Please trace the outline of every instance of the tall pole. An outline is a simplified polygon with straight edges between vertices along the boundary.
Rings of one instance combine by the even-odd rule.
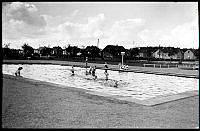
[[[123,57],[125,53],[126,52],[121,52],[122,58],[122,67],[123,65]]]
[[[98,48],[99,46],[99,39],[98,37],[97,46]]]
[[[88,61],[88,57],[86,57],[86,69],[87,67]]]
[[[122,56],[122,67],[123,65],[123,54]]]

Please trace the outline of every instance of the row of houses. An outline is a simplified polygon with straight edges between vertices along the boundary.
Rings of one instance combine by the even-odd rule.
[[[107,45],[103,50],[103,57],[109,57],[114,58],[112,57],[121,55],[121,52],[125,52],[126,56],[127,57],[131,58],[133,57],[144,58],[148,58],[165,59],[176,59],[193,60],[198,59],[199,54],[199,50],[197,49],[183,49],[171,47],[141,47],[128,49],[128,50],[121,46]],[[114,52],[114,53],[112,52],[113,50]]]
[[[197,49],[183,49],[171,47],[141,47],[140,49],[139,47],[139,52],[137,56],[136,54],[136,57],[149,58],[167,59],[179,59],[190,60],[194,60],[200,58],[198,57],[199,55],[199,50]]]
[[[193,60],[198,59],[199,53],[199,49],[183,49],[171,47],[142,47],[126,49],[122,46],[114,45],[108,45],[102,50],[95,46],[88,46],[84,49],[81,49],[76,46],[73,46],[63,49],[60,47],[59,46],[51,48],[49,47],[41,47],[37,49],[34,49],[34,54],[38,54],[40,57],[43,56],[53,56],[51,55],[58,56],[67,56],[65,55],[72,56],[83,56],[83,52],[85,56],[93,56],[97,57],[99,56],[104,58],[105,59],[112,59],[116,57],[120,57],[121,56],[121,52],[125,52],[125,57],[130,58],[136,57],[139,58],[150,58],[169,59],[176,59]],[[19,53],[24,53],[23,50],[19,49],[17,50],[15,50]]]

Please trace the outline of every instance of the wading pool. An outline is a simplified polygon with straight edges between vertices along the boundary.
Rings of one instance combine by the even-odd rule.
[[[15,75],[14,74],[18,67],[23,67],[23,70],[21,70],[21,76],[37,80],[49,82],[62,85],[67,86],[78,88],[82,88],[87,90],[101,92],[112,95],[115,95],[129,97],[141,100],[149,99],[158,96],[170,94],[176,94],[181,93],[187,91],[199,90],[199,79],[170,76],[159,75],[139,73],[129,72],[124,72],[112,71],[108,70],[109,76],[108,76],[110,80],[106,81],[105,79],[104,70],[96,69],[97,80],[94,80],[92,76],[85,74],[86,70],[85,68],[78,67],[74,67],[75,71],[75,75],[73,77],[71,71],[71,66],[52,65],[30,64],[3,64],[3,74]],[[117,83],[117,88],[116,86]]]

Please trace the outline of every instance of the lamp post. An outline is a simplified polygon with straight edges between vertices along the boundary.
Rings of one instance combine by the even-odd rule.
[[[125,52],[121,52],[122,58],[122,67],[123,65],[123,57],[125,54]]]
[[[87,69],[88,58],[87,56],[86,59],[86,67]]]

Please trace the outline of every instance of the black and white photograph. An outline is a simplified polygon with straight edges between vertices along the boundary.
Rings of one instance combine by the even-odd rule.
[[[7,129],[100,129],[199,129],[199,16],[198,1],[188,2],[171,2],[115,1],[111,2],[101,1],[74,1],[24,2],[17,1],[15,2],[2,2],[2,105],[2,128]]]

